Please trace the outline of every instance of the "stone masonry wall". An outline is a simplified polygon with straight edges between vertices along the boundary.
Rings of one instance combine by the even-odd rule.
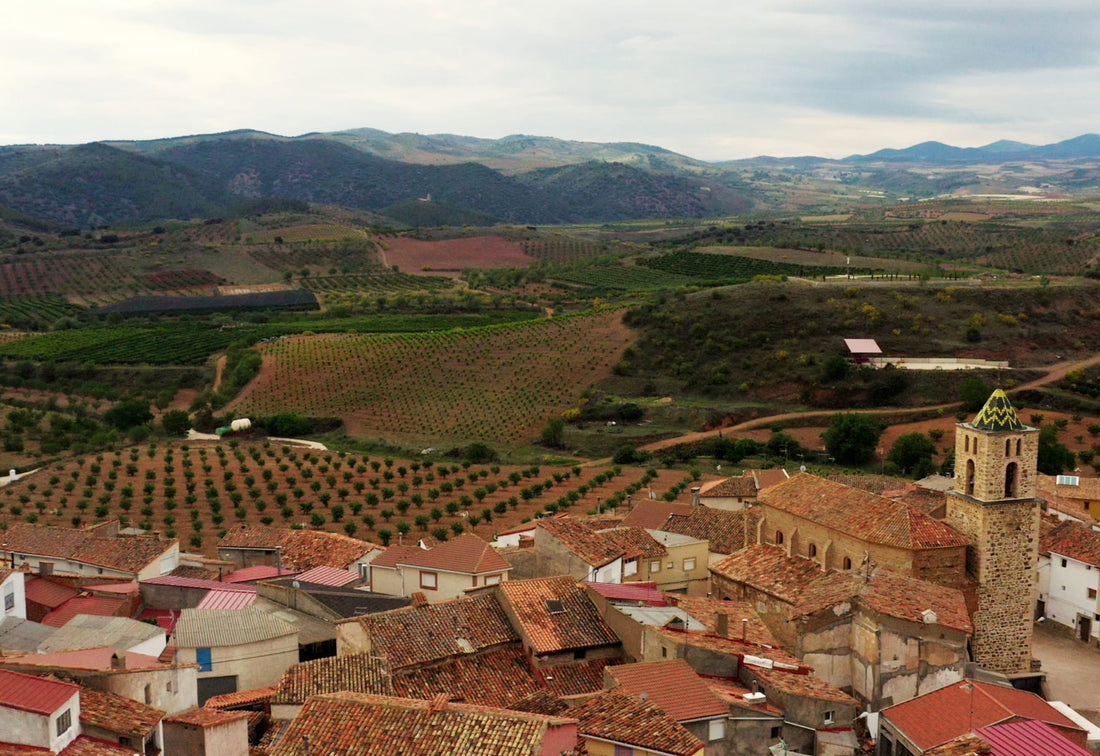
[[[1014,432],[987,432],[974,429],[965,424],[958,424],[956,432],[955,486],[958,491],[965,493],[968,461],[974,461],[974,484],[972,497],[984,501],[999,501],[1005,499],[1005,473],[1009,463],[1016,463],[1018,472],[1015,500],[1035,497],[1037,479],[1038,429],[1030,429]]]

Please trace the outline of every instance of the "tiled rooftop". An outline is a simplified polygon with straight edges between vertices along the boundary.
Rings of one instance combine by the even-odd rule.
[[[663,555],[667,552],[642,528],[607,528],[605,523],[593,520],[584,520],[568,517],[540,519],[539,526],[552,535],[574,554],[593,567],[600,567],[620,557],[626,558]]]
[[[771,686],[782,694],[806,698],[859,708],[858,701],[838,688],[810,673],[783,670],[778,668],[769,669],[753,666],[750,671],[766,686]]]
[[[1084,477],[1079,475],[1069,476],[1053,476],[1039,475],[1039,487],[1041,491],[1049,491],[1059,497],[1071,500],[1081,500],[1100,501],[1100,477]],[[1058,480],[1076,479],[1076,484],[1059,483]]]
[[[60,606],[81,592],[76,589],[42,577],[36,577],[25,580],[25,592],[26,600],[52,609]]]
[[[106,568],[135,573],[155,561],[178,542],[134,537],[104,538],[84,530],[46,526],[17,522],[4,532],[6,551],[17,553],[68,559]]]
[[[777,646],[754,643],[750,641],[741,641],[738,634],[731,637],[709,632],[661,628],[657,631],[670,641],[717,652],[728,655],[735,655],[743,658],[744,663],[759,666],[764,663],[786,665],[792,669],[809,670],[803,666],[796,657],[792,656]],[[731,627],[730,634],[739,633],[739,628]],[[767,660],[761,662],[755,660]]]
[[[391,547],[372,561],[372,565],[383,567],[395,567],[399,565],[406,565],[424,568],[446,570],[471,574],[480,574],[502,572],[511,570],[511,565],[506,561],[486,542],[472,534],[462,534],[452,539],[435,545],[430,549],[402,546]]]
[[[282,566],[306,570],[321,566],[345,568],[378,547],[371,543],[339,534],[322,531],[289,529],[242,525],[238,528],[230,529],[218,544],[218,548],[262,549],[273,550],[282,546]]]
[[[399,753],[405,756],[426,756],[446,753],[467,756],[525,756],[538,752],[548,727],[572,724],[575,720],[471,705],[347,693],[311,697],[277,744],[270,749],[270,756],[300,756],[303,737],[308,736],[313,752],[346,756],[364,756],[381,753]]]
[[[700,486],[699,495],[700,499],[707,498],[755,498],[758,490],[755,478],[750,470],[746,470],[739,476],[730,477],[706,483]]]
[[[711,565],[710,569],[712,573],[750,586],[790,604],[794,604],[810,584],[823,574],[818,565],[810,560],[799,557],[788,557],[782,549],[768,544],[755,544],[732,554]]]
[[[734,600],[721,600],[703,596],[669,595],[675,605],[682,609],[693,618],[704,624],[709,632],[713,633],[717,632],[717,616],[720,612],[728,616],[728,634],[740,639],[743,632],[747,642],[776,646],[777,642],[765,623],[761,619],[753,606],[746,602]],[[747,624],[741,621],[748,618]]]
[[[517,619],[523,634],[535,653],[539,655],[568,650],[617,644],[619,639],[598,613],[581,584],[569,575],[525,580],[506,581],[498,586],[501,598]]]
[[[504,707],[512,710],[552,716],[567,716],[570,707],[564,700],[549,690],[544,688],[522,697],[512,700]]]
[[[2,658],[2,664],[31,668],[52,667],[106,671],[112,671],[112,657],[116,655],[124,656],[126,670],[142,669],[156,667],[169,668],[171,665],[161,663],[157,658],[142,654],[131,652],[122,653],[111,647],[101,647],[77,650],[7,657]]]
[[[134,738],[147,738],[154,731],[166,712],[125,697],[94,689],[83,687],[80,692],[80,719],[83,724]]]
[[[241,645],[296,634],[297,630],[294,626],[268,613],[252,607],[241,609],[183,609],[172,636],[172,641],[176,646],[190,648]]]
[[[84,735],[80,735],[69,745],[60,752],[57,756],[134,756],[134,750],[132,746],[124,746],[105,740]]]
[[[670,602],[661,591],[657,589],[655,582],[615,583],[606,583],[587,581],[583,585],[614,603],[641,604],[651,606],[667,606]]]
[[[600,691],[603,687],[603,672],[605,668],[621,664],[623,659],[615,658],[597,658],[549,667],[541,669],[547,688],[558,696],[566,697],[586,695]]]
[[[609,668],[608,673],[622,691],[638,699],[648,693],[647,700],[661,709],[677,722],[722,716],[728,713],[727,705],[711,692],[706,682],[682,659],[668,661],[648,662],[621,665]]]
[[[272,699],[273,704],[303,704],[309,696],[337,692],[343,690],[392,696],[394,690],[384,663],[378,658],[370,654],[354,654],[344,656],[324,658],[292,665],[284,674]]]
[[[105,617],[122,617],[126,612],[129,606],[128,600],[122,597],[108,596],[78,596],[69,600],[43,617],[42,624],[60,628],[79,615],[93,615]]]
[[[393,693],[402,697],[426,699],[441,693],[447,693],[451,700],[480,705],[505,707],[507,703],[517,697],[529,695],[545,686],[521,648],[517,645],[469,655],[443,663],[397,673],[393,678]]]
[[[248,718],[249,713],[244,711],[226,711],[210,708],[198,708],[189,711],[180,713],[166,718],[165,722],[177,723],[204,728],[219,726],[239,720]]]
[[[622,521],[623,525],[629,527],[638,527],[646,529],[662,529],[669,517],[674,514],[683,515],[689,514],[693,507],[689,505],[672,503],[661,500],[642,499],[635,505]]]
[[[917,508],[871,493],[807,473],[801,473],[762,492],[759,500],[766,506],[777,509],[867,542],[910,549],[926,549],[965,546],[970,542],[962,535],[945,524],[932,519]]]
[[[735,511],[730,511],[701,506],[691,508],[687,515],[672,514],[660,529],[709,541],[709,552],[716,553],[729,554],[742,548],[755,540],[756,525],[761,515],[756,507]]]
[[[419,606],[413,606],[347,620],[343,622],[360,622],[371,636],[374,654],[385,657],[391,671],[450,658],[518,641],[519,637],[511,625],[497,598],[491,594],[482,594]]]
[[[655,750],[674,756],[690,756],[700,751],[704,746],[702,742],[662,710],[651,704],[612,689],[569,710],[568,714],[579,719],[578,729],[582,736],[586,735],[651,751]]]
[[[204,702],[203,707],[224,710],[230,710],[243,706],[247,706],[271,700],[277,691],[277,686],[266,686],[268,687],[257,688],[212,696]]]
[[[1045,532],[1041,530],[1040,549],[1041,553],[1048,553],[1071,558],[1089,565],[1100,567],[1100,534],[1084,524],[1070,520],[1064,520]]]
[[[1067,731],[1080,731],[1074,723],[1036,695],[1010,687],[1000,686],[973,680],[968,680],[953,684],[903,703],[883,709],[882,714],[921,749],[929,749],[978,728],[1018,718],[1038,720]]]
[[[46,715],[54,713],[80,690],[79,686],[66,682],[0,669],[0,707],[7,707],[37,714]]]

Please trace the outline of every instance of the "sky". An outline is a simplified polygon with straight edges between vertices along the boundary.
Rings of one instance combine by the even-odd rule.
[[[1100,130],[1100,7],[1095,0],[919,0],[800,0],[655,2],[647,0],[508,0],[37,0],[11,3],[0,26],[0,144],[63,143],[160,138],[250,128],[286,135],[369,127],[391,132],[448,133],[490,138],[519,133],[595,142],[628,141],[653,144],[704,160],[805,155],[836,157],[933,140],[973,147],[1005,138],[1041,145]]]

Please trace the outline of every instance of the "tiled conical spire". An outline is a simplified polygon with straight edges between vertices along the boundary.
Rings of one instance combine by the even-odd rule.
[[[997,389],[991,395],[981,410],[975,417],[971,423],[974,428],[986,431],[1018,431],[1027,428],[1019,419],[1016,411],[1003,390]]]

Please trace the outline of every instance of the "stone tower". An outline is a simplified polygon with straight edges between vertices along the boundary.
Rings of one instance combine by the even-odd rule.
[[[1023,425],[1004,392],[997,389],[971,423],[957,423],[955,451],[955,483],[947,499],[947,523],[973,540],[967,552],[967,573],[978,582],[978,608],[974,615],[973,660],[983,667],[1003,673],[1030,671],[1035,579],[1039,534],[1039,506],[1035,496],[1037,477],[1038,429]]]

